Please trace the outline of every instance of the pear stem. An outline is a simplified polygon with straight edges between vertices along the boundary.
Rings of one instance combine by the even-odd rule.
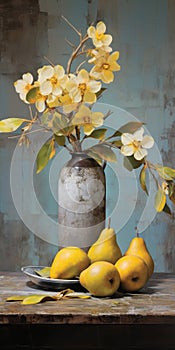
[[[135,227],[136,232],[136,236],[139,237],[139,234],[138,229],[139,228]]]
[[[108,222],[108,229],[110,229],[111,219],[111,217],[109,217]]]

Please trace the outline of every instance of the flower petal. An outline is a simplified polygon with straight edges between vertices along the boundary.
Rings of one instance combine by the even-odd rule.
[[[95,35],[95,31],[96,31],[94,26],[90,26],[87,31],[88,36],[91,38],[93,38]]]
[[[52,93],[56,96],[60,96],[62,94],[62,90],[59,85],[56,85],[52,87]]]
[[[133,134],[127,133],[123,133],[121,136],[121,141],[123,145],[127,145],[131,144],[134,140]]]
[[[112,82],[113,82],[114,78],[114,76],[113,72],[112,72],[109,70],[103,70],[102,75],[101,73],[101,78],[103,82],[108,84]]]
[[[65,72],[64,68],[60,65],[56,65],[54,68],[54,76],[55,76],[59,79],[63,78]]]
[[[104,120],[104,116],[103,113],[99,112],[94,112],[91,114],[92,124],[96,127],[103,125]]]
[[[79,83],[81,83],[89,81],[89,73],[84,69],[83,69],[79,71],[77,78]]]
[[[14,83],[14,86],[17,93],[22,93],[20,92],[24,91],[26,84],[24,81],[25,80],[20,79],[18,80]]]
[[[50,81],[44,81],[42,84],[41,82],[40,89],[41,94],[45,96],[50,94],[52,91],[52,85]]]
[[[133,145],[123,145],[121,148],[121,153],[126,156],[130,156],[133,155],[134,151],[133,147],[131,146]]]
[[[48,79],[52,77],[54,73],[54,68],[52,66],[48,65],[49,66],[43,66],[43,67],[38,69],[38,81],[41,83]]]
[[[111,44],[112,40],[112,36],[108,34],[104,35],[104,37],[102,39],[102,41],[103,45],[108,46]]]
[[[87,85],[90,90],[95,93],[99,91],[101,88],[101,82],[94,80],[90,80]]]
[[[44,100],[40,100],[35,102],[37,103],[35,104],[37,109],[39,112],[43,112],[45,108],[45,101]]]
[[[100,21],[101,22],[98,22],[96,26],[96,31],[97,29],[98,34],[102,34],[105,33],[106,29],[106,24],[105,26],[104,22]]]
[[[92,134],[91,133],[94,129],[93,125],[91,124],[85,124],[84,126],[83,124],[83,129],[85,134],[88,135]]]
[[[32,84],[33,80],[33,77],[31,73],[25,73],[27,74],[23,74],[22,77],[24,81],[28,84]]]
[[[142,126],[141,128],[137,130],[137,131],[133,133],[134,140],[140,141],[144,140],[143,139],[144,128]]]
[[[96,102],[96,97],[95,93],[94,93],[90,91],[85,91],[83,98],[83,101],[86,103],[92,103]]]
[[[143,148],[139,148],[134,154],[134,158],[137,160],[142,160],[147,154],[147,150]]]
[[[154,140],[153,137],[149,136],[150,135],[145,135],[143,138],[142,143],[141,141],[142,147],[147,148],[152,148],[154,144]]]

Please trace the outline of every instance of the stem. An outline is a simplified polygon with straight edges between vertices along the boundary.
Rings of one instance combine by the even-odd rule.
[[[135,227],[136,233],[136,237],[139,237],[139,234],[137,226]]]
[[[87,34],[85,37],[81,39],[79,44],[76,48],[72,53],[68,61],[67,66],[67,74],[69,74],[70,73],[71,65],[73,61],[76,57],[79,51],[83,45],[88,39],[89,38]]]
[[[152,176],[158,188],[160,186],[158,180],[154,174],[152,170],[152,169],[156,171],[156,167],[151,163],[148,161],[145,162],[145,166],[147,166],[148,170],[149,168],[150,173]]]
[[[61,18],[75,31],[80,37],[81,35],[81,33],[74,27],[72,23],[70,23],[66,17],[63,16],[65,15],[61,15]]]
[[[109,217],[108,222],[108,229],[110,229],[111,219],[111,217]]]
[[[33,130],[28,132],[25,132],[25,135],[29,135],[29,134],[37,132],[42,130],[44,130],[40,128],[40,129]],[[8,138],[11,139],[13,139],[21,137],[21,133],[20,135],[9,136]]]

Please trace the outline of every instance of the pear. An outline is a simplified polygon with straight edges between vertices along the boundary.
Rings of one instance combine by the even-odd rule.
[[[86,252],[80,248],[75,246],[69,246],[61,249],[57,252],[54,258],[50,268],[50,278],[57,279],[68,279],[76,277],[74,276],[79,276],[80,273],[89,266],[90,262]]]
[[[80,273],[80,284],[86,289],[93,295],[99,297],[104,297],[113,295],[118,289],[120,284],[120,278],[119,273],[115,266],[113,264],[106,261],[96,261]]]
[[[148,267],[144,260],[140,257],[135,255],[127,255],[122,257],[116,262],[115,266],[119,273],[121,282],[120,285],[121,289],[125,291],[132,292],[137,291],[144,287],[144,286],[148,280]]]
[[[127,250],[124,254],[125,255],[133,255],[141,257],[144,260],[148,267],[149,277],[150,278],[153,273],[154,269],[154,262],[148,250],[145,242],[143,238],[138,236],[140,235],[138,233],[137,231],[137,237],[134,237],[131,241],[129,246]]]
[[[117,243],[116,234],[113,228],[110,228],[110,220],[108,226],[108,227],[102,230],[99,237],[95,243],[89,248],[88,252],[88,256],[91,262],[92,263],[98,261],[106,261],[115,264],[116,262],[122,255],[120,248]]]

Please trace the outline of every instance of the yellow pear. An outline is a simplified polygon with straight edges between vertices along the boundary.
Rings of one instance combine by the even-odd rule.
[[[70,247],[65,247],[59,250],[55,256],[51,265],[50,270],[50,278],[59,279],[69,279],[79,275],[81,271],[85,269],[89,266],[90,262],[86,252],[80,248],[79,247],[69,246]]]
[[[93,263],[88,267],[80,273],[80,284],[92,294],[92,295],[100,297],[110,296],[114,294],[117,290],[119,288],[120,282],[120,278],[119,274],[117,270],[113,264],[105,261],[98,261]]]
[[[95,262],[96,261],[107,261],[113,264],[119,259],[122,255],[120,248],[117,243],[116,236],[114,229],[112,228],[108,225],[108,227],[102,230],[99,237],[95,243],[89,248],[88,252],[88,256],[90,259],[91,263]]]
[[[115,266],[118,272],[119,272],[121,283],[120,282],[120,287],[125,291],[131,292],[136,291],[137,291],[143,287],[146,283],[148,279],[148,268],[144,260],[138,256],[132,255],[127,255],[122,257],[116,262]]]
[[[132,239],[128,248],[124,255],[135,255],[140,257],[144,260],[148,267],[149,275],[150,278],[154,270],[154,262],[148,250],[145,242],[143,238],[141,236],[140,238],[137,232],[137,237],[135,237]]]

